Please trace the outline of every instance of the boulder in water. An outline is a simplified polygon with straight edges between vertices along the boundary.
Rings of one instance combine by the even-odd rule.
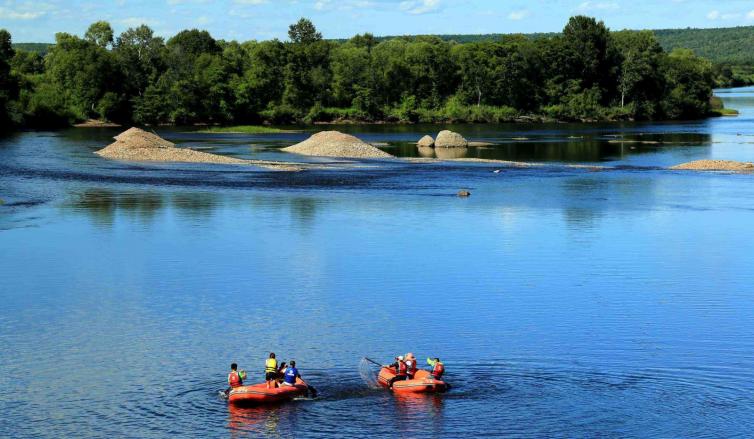
[[[430,147],[428,148],[434,147],[435,143],[434,139],[430,136],[426,135],[420,139],[417,143],[417,146],[421,148],[424,147]]]
[[[454,148],[466,148],[468,145],[468,141],[459,134],[455,132],[447,130],[442,130],[437,136],[435,143],[435,147]]]

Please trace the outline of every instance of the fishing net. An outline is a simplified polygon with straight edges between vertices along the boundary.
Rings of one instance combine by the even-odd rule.
[[[377,377],[379,372],[379,368],[374,364],[369,361],[365,358],[362,358],[359,364],[359,373],[363,381],[370,387],[376,388],[380,386],[378,384]]]

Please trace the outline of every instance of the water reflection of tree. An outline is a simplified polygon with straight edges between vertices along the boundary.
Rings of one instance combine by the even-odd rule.
[[[593,227],[595,222],[612,211],[623,209],[633,209],[651,202],[655,192],[656,178],[643,178],[637,175],[618,174],[622,171],[612,171],[608,170],[572,178],[563,179],[561,185],[562,193],[561,200],[563,216],[568,224],[582,228]]]
[[[112,225],[117,212],[125,212],[145,222],[149,222],[164,205],[163,198],[161,194],[150,192],[130,192],[118,193],[101,189],[95,189],[84,192],[69,206],[78,211],[81,211],[91,216],[97,223],[105,225]]]
[[[164,194],[159,192],[145,191],[130,191],[122,192],[105,189],[92,189],[84,192],[67,206],[75,211],[84,213],[90,216],[97,224],[111,226],[114,222],[117,215],[125,214],[146,223],[153,221],[156,215],[163,209],[169,207],[181,213],[181,215],[191,217],[206,218],[211,215],[217,204],[218,195],[211,193],[176,193]]]
[[[98,224],[109,226],[113,224],[117,215],[122,214],[137,218],[144,222],[151,222],[161,209],[173,209],[183,217],[202,219],[209,218],[222,203],[224,198],[232,195],[212,192],[190,192],[164,193],[148,191],[132,191],[122,192],[106,189],[90,189],[77,196],[66,208],[88,215]],[[323,201],[315,197],[303,196],[284,197],[254,196],[251,203],[267,209],[278,207],[289,209],[290,217],[302,226],[309,227],[315,221],[317,212]]]
[[[318,211],[324,201],[322,199],[312,196],[276,196],[272,197],[268,196],[257,195],[252,198],[252,206],[259,207],[269,210],[284,212],[287,208],[291,218],[302,228],[309,228],[314,222]]]
[[[171,205],[184,216],[200,219],[210,217],[218,203],[218,195],[210,192],[202,192],[198,193],[190,192],[185,193],[179,193],[171,195]]]
[[[300,225],[310,226],[314,221],[319,203],[320,203],[317,199],[310,197],[295,197],[290,200],[291,212],[294,218],[298,221]]]

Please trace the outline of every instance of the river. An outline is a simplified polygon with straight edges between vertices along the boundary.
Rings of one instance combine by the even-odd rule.
[[[504,436],[517,437],[749,437],[754,426],[754,175],[669,171],[668,166],[705,157],[754,161],[754,88],[717,91],[728,107],[739,109],[741,116],[689,122],[588,125],[469,125],[452,127],[470,139],[494,144],[462,152],[463,156],[539,162],[543,166],[515,168],[486,163],[426,163],[382,162],[368,168],[284,173],[215,165],[118,163],[92,155],[118,131],[105,129],[75,129],[53,132],[24,132],[0,139],[0,417],[1,437],[418,437]],[[283,360],[296,359],[302,374],[321,396],[266,409],[230,409],[218,395],[232,361],[249,371],[252,381],[261,381],[264,358],[272,350]],[[385,362],[406,351],[443,358],[452,390],[442,396],[405,399],[368,386],[359,373],[364,355]],[[310,132],[252,135],[209,135],[178,129],[157,129],[162,136],[186,146],[246,158],[287,159],[278,148],[309,136]],[[347,126],[342,128],[401,156],[420,155],[411,143],[438,126]],[[598,164],[606,168],[573,168],[572,163]],[[454,196],[461,187],[473,192],[467,199]]]

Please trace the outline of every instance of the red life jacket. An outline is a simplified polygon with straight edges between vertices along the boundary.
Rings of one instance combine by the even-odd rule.
[[[239,372],[233,371],[228,376],[228,381],[231,388],[233,388],[238,387],[242,385],[242,381],[238,373]]]
[[[400,376],[405,376],[407,373],[407,367],[405,362],[403,361],[398,361],[397,375]]]
[[[432,374],[436,379],[440,379],[442,376],[444,372],[444,366],[442,363],[438,362],[434,365],[433,369]]]

